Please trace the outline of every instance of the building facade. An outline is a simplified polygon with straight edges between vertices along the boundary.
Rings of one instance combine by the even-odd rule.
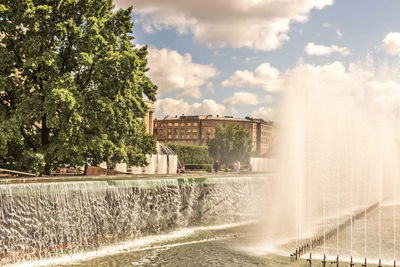
[[[153,102],[148,100],[144,100],[148,108],[148,110],[143,120],[144,126],[145,124],[146,131],[148,134],[152,134],[154,130],[154,104]]]
[[[157,141],[168,143],[190,145],[206,145],[207,141],[215,137],[215,129],[217,126],[226,127],[230,125],[239,125],[247,130],[253,142],[253,150],[261,154],[266,153],[270,146],[272,138],[272,132],[273,126],[272,122],[266,122],[261,119],[256,119],[248,117],[244,118],[236,118],[229,116],[195,116],[166,117],[162,119],[154,119],[154,135]]]

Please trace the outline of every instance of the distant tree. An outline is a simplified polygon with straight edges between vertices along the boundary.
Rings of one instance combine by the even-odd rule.
[[[146,134],[140,118],[144,117],[147,107],[143,99],[144,94],[149,100],[155,100],[156,88],[145,74],[147,70],[147,47],[136,48],[133,44],[131,8],[115,10],[111,0],[5,0],[0,3],[0,166],[21,170],[48,173],[61,164],[82,165],[86,163],[96,164],[105,161],[109,163],[124,161],[133,165],[145,165],[145,154],[155,150],[155,143],[152,137]]]
[[[181,164],[208,164],[212,163],[212,159],[209,157],[208,148],[207,146],[184,145],[176,144],[167,144],[177,155],[179,160]]]
[[[226,128],[223,128],[219,126],[216,127],[215,137],[208,142],[208,148],[210,156],[215,160],[219,160],[220,163],[226,165],[226,167],[234,161],[238,160],[246,164],[249,160],[252,149],[252,140],[247,130],[240,126],[236,125],[231,125]]]

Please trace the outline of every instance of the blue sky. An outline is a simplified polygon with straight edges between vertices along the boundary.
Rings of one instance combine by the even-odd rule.
[[[242,117],[250,115],[271,119],[290,78],[287,73],[294,70],[300,65],[326,66],[337,61],[346,68],[353,63],[363,61],[368,57],[373,58],[376,65],[397,62],[400,51],[400,27],[400,0],[295,0],[291,1],[275,0],[220,0],[217,7],[215,1],[205,0],[200,4],[190,0],[136,0],[132,17],[135,22],[134,33],[136,43],[149,45],[149,55],[150,77],[159,87],[157,116],[195,113],[229,115]],[[132,0],[115,0],[116,7],[126,7],[133,4]],[[260,34],[265,28],[270,37],[262,39]],[[397,88],[390,88],[391,92]],[[370,83],[372,78],[365,82]]]

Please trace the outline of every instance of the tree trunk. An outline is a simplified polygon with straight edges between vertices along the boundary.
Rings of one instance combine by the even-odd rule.
[[[44,174],[49,175],[50,175],[50,170],[51,172],[50,166],[48,163],[47,157],[46,153],[45,153],[47,149],[47,145],[49,144],[49,131],[47,127],[47,116],[45,113],[42,118],[42,133],[41,140],[42,150],[45,156],[45,162],[46,160]]]
[[[42,148],[45,149],[49,142],[49,132],[47,126],[47,116],[45,113],[42,118],[42,136],[41,140]]]

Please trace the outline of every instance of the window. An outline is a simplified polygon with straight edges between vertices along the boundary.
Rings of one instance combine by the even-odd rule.
[[[184,126],[186,124],[182,122],[181,125],[182,126]]]
[[[171,133],[170,135],[169,133],[168,138],[172,138]]]
[[[169,121],[168,126],[172,126],[172,122],[171,124]]]
[[[172,131],[172,129],[170,128],[168,128],[168,133],[171,133]]]
[[[190,133],[191,131],[191,129],[187,129],[187,132]]]
[[[193,132],[197,132],[197,128],[195,128],[194,127]]]
[[[197,135],[193,135],[193,138],[196,139],[197,139]]]
[[[195,122],[194,121],[193,126],[197,126],[197,122]]]
[[[187,126],[191,126],[191,123],[187,123]]]
[[[190,135],[187,135],[187,139],[190,139]]]
[[[180,123],[176,122],[175,121],[174,126],[179,126],[179,124]]]

